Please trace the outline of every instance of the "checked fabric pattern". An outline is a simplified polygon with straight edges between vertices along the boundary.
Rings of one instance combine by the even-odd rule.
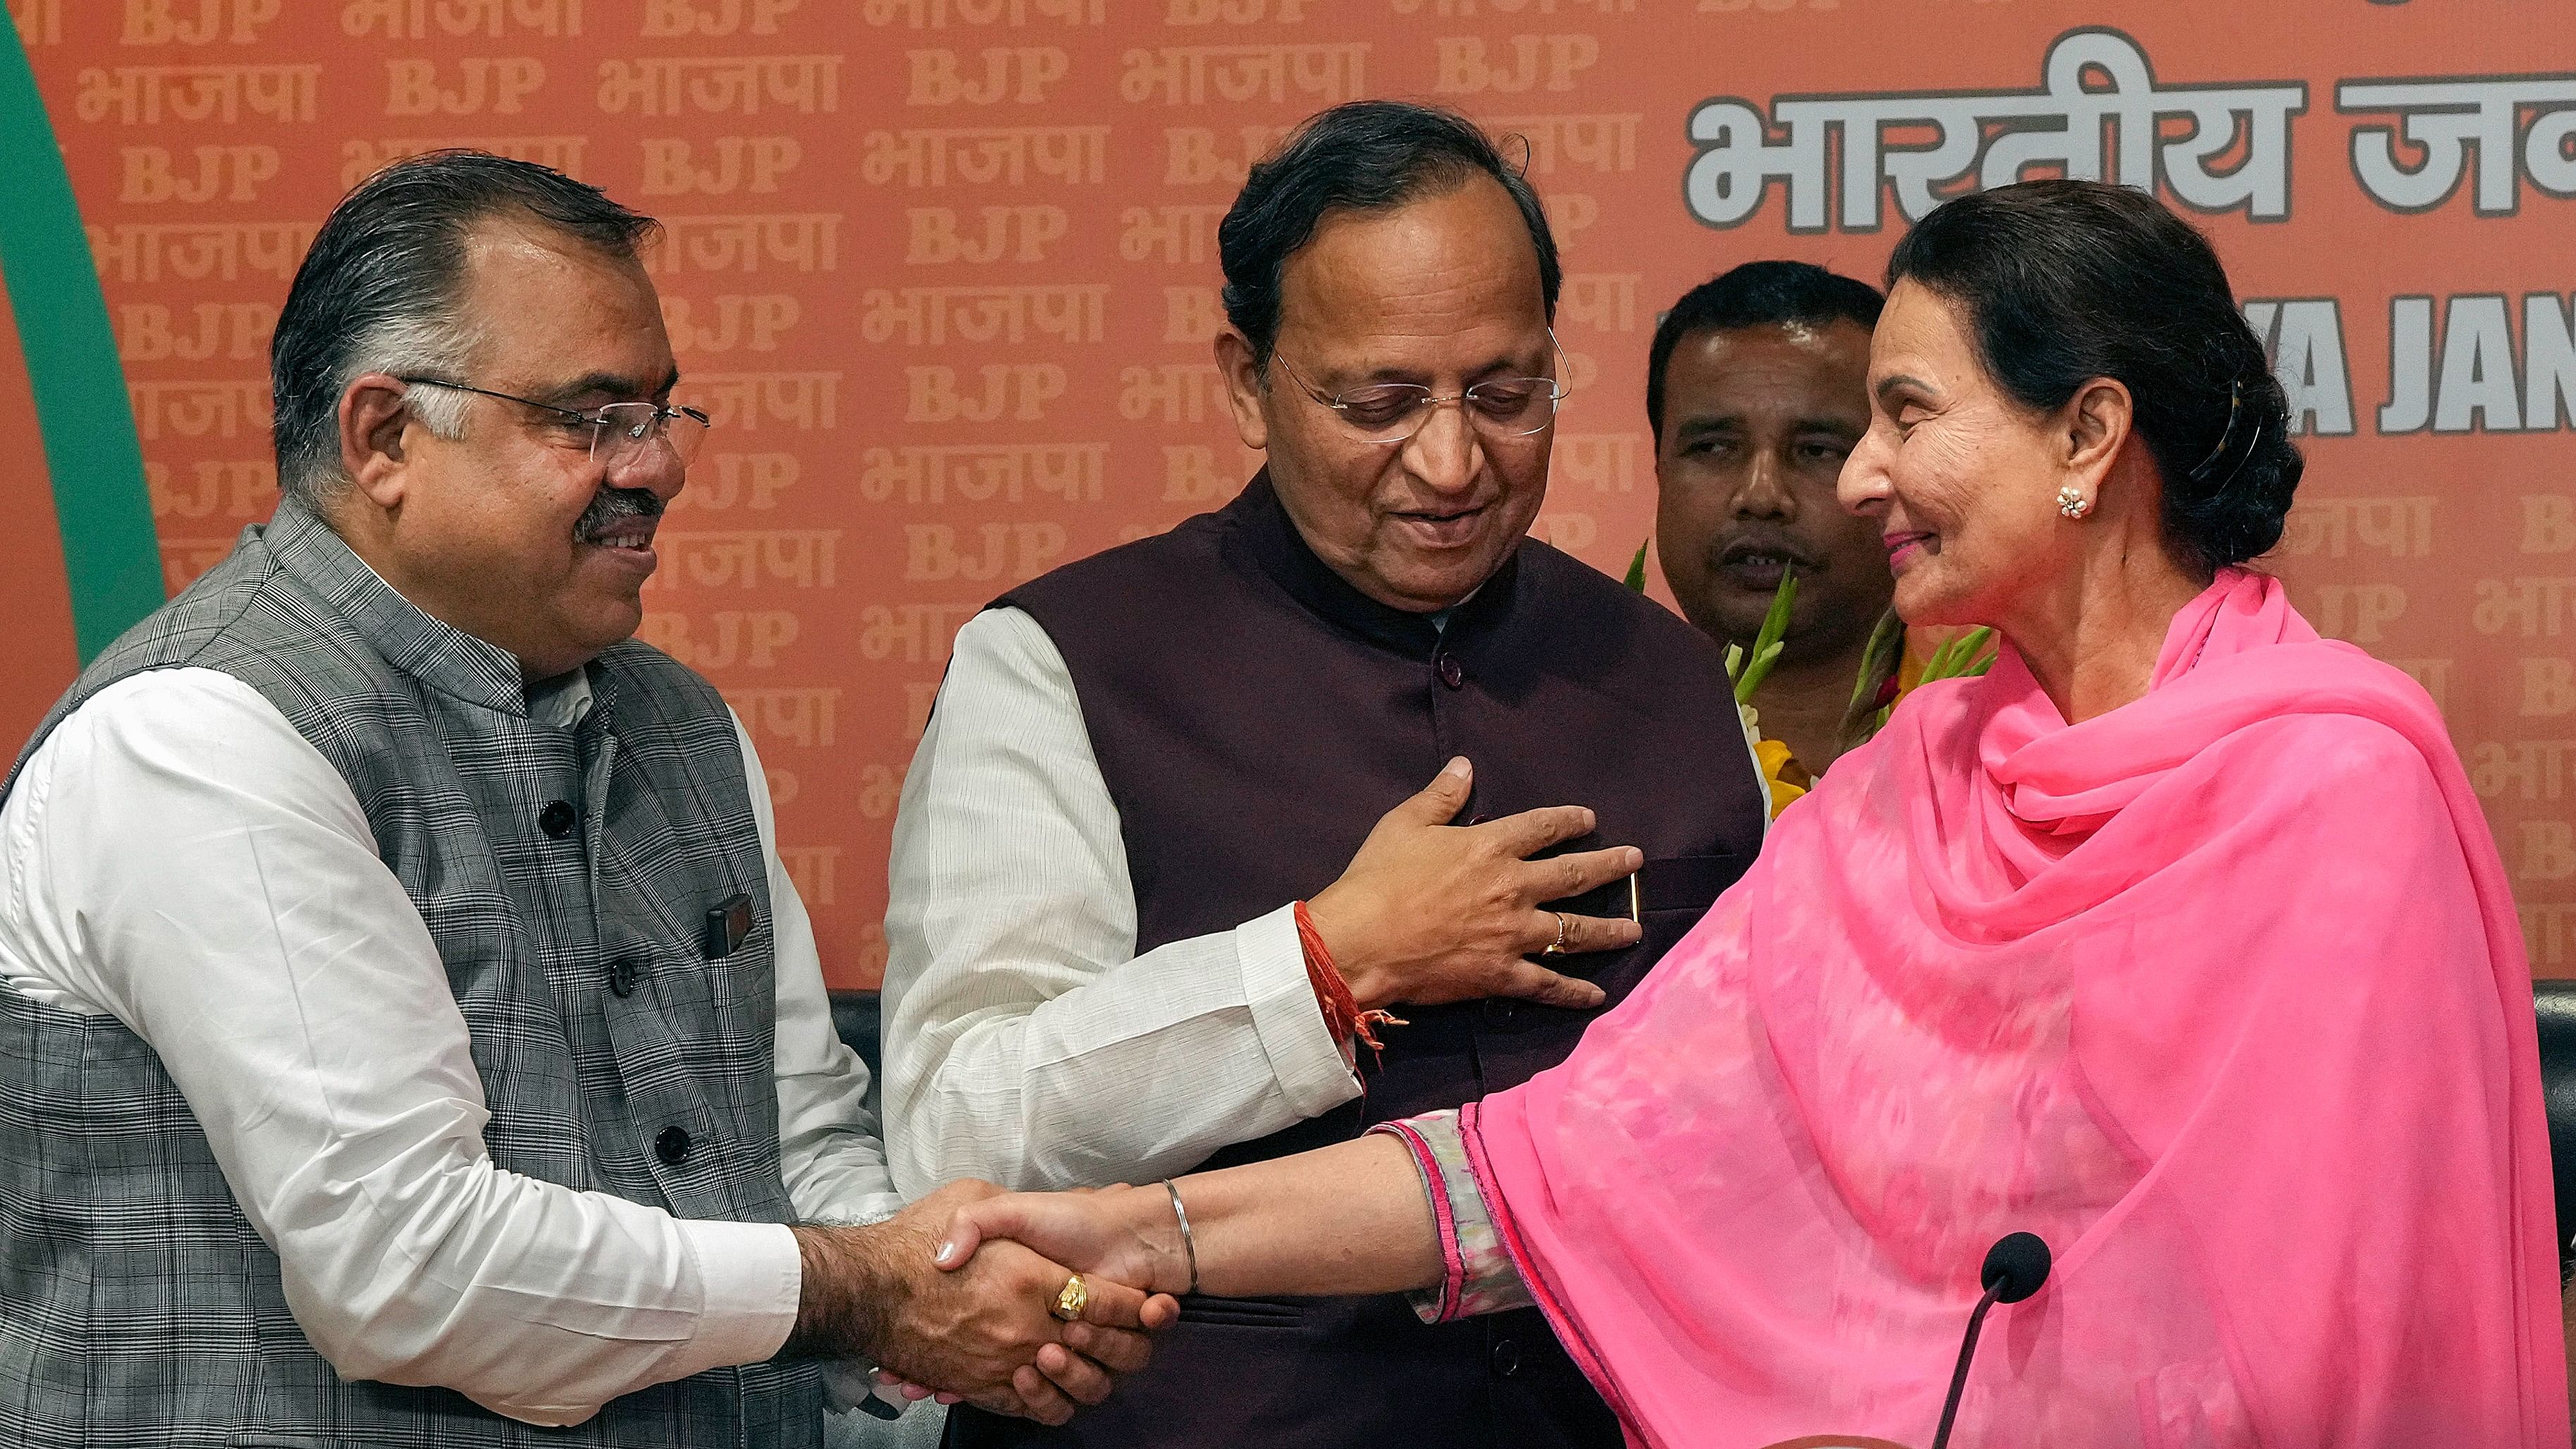
[[[532,722],[512,657],[424,615],[375,575],[313,514],[290,499],[219,566],[112,646],[85,672],[26,749],[99,689],[148,668],[215,667],[259,689],[345,777],[443,957],[492,1114],[484,1136],[498,1167],[699,1217],[787,1222],[774,1094],[770,908],[733,722],[712,686],[646,645],[622,643],[588,667],[596,705],[572,730]],[[452,1391],[342,1380],[312,1348],[286,1309],[278,1261],[238,1210],[195,1120],[150,1047],[116,1020],[42,1005],[0,987],[0,1442],[23,1446],[408,1445],[814,1446],[820,1440],[819,1390],[811,1367],[773,1364],[714,1371],[628,1395],[573,1429],[536,1429],[490,1413]],[[753,895],[757,925],[728,957],[706,960],[700,942],[705,911],[738,891]],[[579,827],[552,838],[537,822],[553,802],[573,804]],[[653,1144],[676,1127],[689,1145],[673,1164]]]

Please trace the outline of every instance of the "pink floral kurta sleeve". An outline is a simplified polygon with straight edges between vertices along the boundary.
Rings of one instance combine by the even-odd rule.
[[[1459,1125],[1460,1112],[1450,1109],[1378,1125],[1370,1131],[1393,1136],[1406,1145],[1421,1176],[1437,1222],[1444,1263],[1443,1280],[1439,1286],[1406,1295],[1424,1322],[1434,1323],[1529,1306],[1533,1301],[1511,1257],[1502,1245],[1494,1218],[1476,1184]]]

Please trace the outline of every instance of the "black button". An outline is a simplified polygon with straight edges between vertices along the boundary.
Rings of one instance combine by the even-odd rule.
[[[1492,1347],[1490,1361],[1495,1376],[1510,1377],[1516,1373],[1520,1363],[1520,1359],[1516,1343],[1506,1337],[1496,1341]]]
[[[1465,675],[1464,668],[1453,654],[1443,652],[1436,657],[1435,668],[1442,683],[1450,689],[1455,690],[1463,686]]]
[[[560,839],[570,832],[576,823],[577,812],[569,802],[558,800],[545,805],[538,816],[539,827],[548,837]]]
[[[692,1150],[693,1144],[690,1135],[676,1124],[661,1130],[654,1142],[655,1152],[660,1161],[667,1166],[677,1166],[686,1161]]]
[[[608,969],[608,988],[615,995],[621,998],[629,997],[635,989],[641,973],[636,964],[630,960],[621,959],[613,963]]]
[[[1506,998],[1488,998],[1484,1003],[1483,1013],[1489,1023],[1498,1025],[1510,1023],[1516,1018],[1518,1001]]]

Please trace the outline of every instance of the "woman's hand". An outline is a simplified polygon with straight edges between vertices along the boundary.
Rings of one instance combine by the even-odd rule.
[[[1305,1153],[1187,1176],[1176,1184],[1194,1232],[1195,1258],[1165,1184],[1057,1193],[1025,1193],[949,1202],[933,1263],[949,1273],[1004,1248],[1029,1252],[1121,1288],[1139,1304],[1131,1320],[1142,1329],[1158,1329],[1178,1318],[1176,1295],[1197,1290],[1217,1297],[1358,1295],[1410,1291],[1440,1283],[1444,1261],[1437,1219],[1409,1150],[1393,1136],[1374,1134]],[[1074,1332],[1094,1325],[1073,1325],[1064,1342],[1081,1349]]]
[[[1178,1304],[1164,1295],[1189,1291],[1191,1274],[1180,1228],[1166,1189],[1159,1185],[1143,1188],[1121,1186],[1076,1192],[1004,1194],[966,1203],[952,1212],[934,1260],[943,1271],[964,1267],[984,1241],[1006,1238],[1077,1271],[1136,1287],[1152,1294],[1144,1310],[1146,1327],[1158,1328],[1172,1320],[1162,1316],[1164,1304],[1175,1318]]]

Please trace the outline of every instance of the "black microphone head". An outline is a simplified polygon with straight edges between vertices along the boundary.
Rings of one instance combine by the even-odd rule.
[[[2047,1244],[2036,1234],[2024,1231],[2011,1233],[2000,1239],[1990,1248],[1982,1267],[1981,1286],[1994,1292],[1996,1302],[2017,1303],[2037,1293],[2048,1278],[2053,1258]]]

